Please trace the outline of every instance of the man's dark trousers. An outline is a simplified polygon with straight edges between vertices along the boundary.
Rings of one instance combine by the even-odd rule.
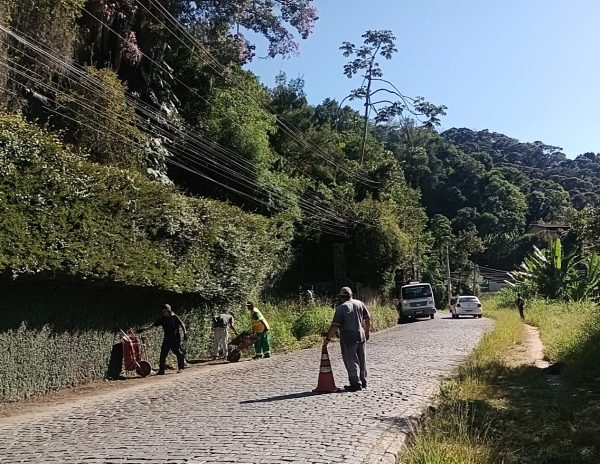
[[[181,347],[181,340],[176,339],[172,340],[168,340],[164,339],[161,348],[159,364],[159,373],[164,373],[166,366],[166,358],[170,350],[176,355],[178,364],[178,369],[180,370],[184,369],[184,353]]]

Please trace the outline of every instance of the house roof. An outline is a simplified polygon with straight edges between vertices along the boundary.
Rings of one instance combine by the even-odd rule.
[[[540,223],[534,223],[529,225],[530,228],[537,227],[548,229],[569,229],[572,227],[568,224],[554,224],[548,223],[550,224]]]

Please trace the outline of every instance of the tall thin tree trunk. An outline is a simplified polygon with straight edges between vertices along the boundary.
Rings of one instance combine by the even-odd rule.
[[[366,142],[368,130],[368,124],[370,104],[371,75],[371,66],[368,73],[368,83],[366,93],[365,107],[364,120],[364,125],[362,142],[361,153],[361,158],[360,163],[362,167],[362,163],[363,164],[366,146]]]

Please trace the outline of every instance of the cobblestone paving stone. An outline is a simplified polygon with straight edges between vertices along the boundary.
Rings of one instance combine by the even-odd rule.
[[[404,325],[373,335],[367,349],[369,376],[369,389],[360,392],[311,395],[318,378],[320,350],[316,348],[262,360],[219,365],[208,369],[191,369],[128,389],[77,399],[72,402],[0,420],[0,462],[89,463],[243,463],[368,463],[391,462],[401,440],[404,421],[419,414],[439,387],[439,381],[471,351],[485,330],[491,327],[491,321],[485,319],[453,320],[438,313],[438,318]],[[347,381],[338,346],[332,343],[329,350],[337,386],[343,386]]]

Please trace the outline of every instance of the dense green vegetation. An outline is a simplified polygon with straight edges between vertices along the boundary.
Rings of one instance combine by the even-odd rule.
[[[297,39],[309,37],[318,15],[310,1],[286,1],[280,10],[268,2],[257,2],[249,14],[239,2],[223,0],[216,9],[204,3],[190,5],[183,1],[115,4],[100,0],[38,3],[27,0],[6,3],[3,58],[8,66],[2,101],[8,111],[21,111],[26,119],[35,119],[72,146],[71,151],[95,162],[125,168],[173,183],[190,195],[229,201],[248,211],[276,219],[279,228],[292,235],[292,267],[279,283],[283,291],[297,288],[298,283],[331,280],[334,265],[305,266],[335,243],[345,244],[347,266],[345,278],[388,293],[400,268],[408,278],[425,277],[442,290],[445,247],[451,249],[451,268],[460,277],[459,290],[475,290],[476,263],[509,270],[522,261],[535,239],[525,234],[529,223],[539,221],[571,221],[579,209],[596,204],[595,157],[588,153],[570,161],[559,149],[539,142],[523,143],[501,134],[455,128],[440,134],[435,131],[446,108],[402,94],[400,87],[385,78],[385,69],[378,61],[396,58],[395,38],[391,31],[367,31],[361,43],[342,42],[341,52],[350,59],[342,71],[350,78],[366,78],[347,98],[364,102],[364,114],[338,103],[338,94],[318,105],[308,104],[301,81],[279,76],[276,87],[267,90],[255,75],[242,69],[254,56],[254,45],[242,34],[249,29],[268,38],[270,57],[295,51]],[[377,92],[385,92],[390,98],[382,102]],[[72,60],[71,68],[64,68],[64,60]],[[52,14],[52,27],[44,20]],[[325,266],[328,276],[319,275]]]
[[[177,292],[194,292],[207,300],[238,301],[257,292],[285,261],[283,253],[287,244],[285,231],[279,230],[276,223],[262,216],[245,213],[235,207],[205,199],[184,197],[171,187],[152,181],[137,173],[91,163],[63,148],[58,140],[16,116],[0,115],[0,204],[4,213],[0,216],[0,267],[5,275],[14,279],[29,277],[103,281],[135,286],[150,286]]]

